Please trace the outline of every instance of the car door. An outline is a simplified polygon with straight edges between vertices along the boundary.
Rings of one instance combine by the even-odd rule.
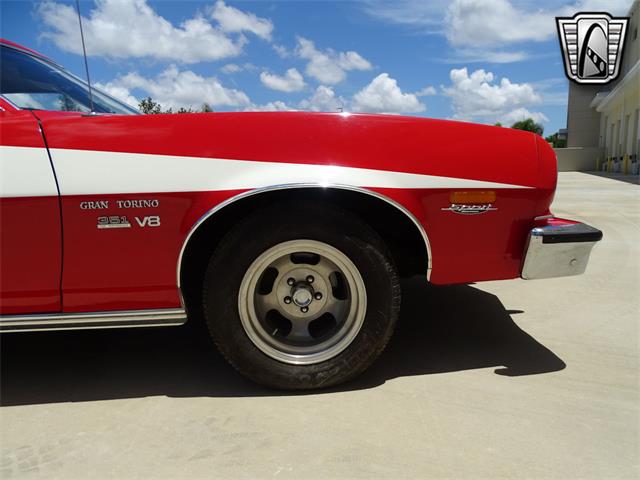
[[[47,140],[52,161],[58,175],[64,231],[64,268],[62,286],[65,313],[179,308],[181,304],[176,282],[177,261],[182,243],[191,225],[198,217],[185,221],[185,217],[193,202],[187,194],[152,191],[148,186],[154,179],[165,174],[150,166],[151,162],[143,155],[125,152],[137,150],[140,143],[154,143],[164,133],[153,128],[152,116],[132,115],[83,115],[66,112],[37,111]]]
[[[62,231],[59,198],[56,180],[38,121],[30,110],[19,110],[4,99],[0,99],[0,315],[6,315],[61,312]]]
[[[175,195],[163,198],[145,188],[146,179],[154,177],[154,172],[144,172],[139,176],[128,175],[129,155],[120,155],[118,163],[113,152],[124,145],[129,149],[164,136],[166,132],[156,129],[148,136],[138,128],[140,114],[134,109],[87,85],[54,62],[33,51],[0,39],[0,94],[28,126],[31,136],[19,141],[14,122],[6,121],[2,139],[8,146],[2,162],[15,168],[2,181],[7,198],[3,224],[3,276],[8,278],[3,287],[7,293],[38,311],[55,309],[67,314],[181,308],[181,301],[176,282],[177,258],[189,224],[182,225],[184,213],[190,205],[189,200]],[[43,306],[34,301],[34,293],[24,294],[26,286],[55,283],[56,302]],[[36,144],[40,151],[39,164],[19,162],[27,155],[36,156]],[[54,225],[58,234],[56,240],[48,240]],[[51,267],[55,261],[56,271],[42,271]],[[129,182],[134,184],[134,189],[122,187]],[[34,193],[32,185],[40,186]],[[27,200],[15,200],[27,196]]]

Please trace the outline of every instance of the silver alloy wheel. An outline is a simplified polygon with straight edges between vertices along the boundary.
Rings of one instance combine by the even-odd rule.
[[[249,267],[240,285],[238,300],[239,313],[243,328],[253,343],[264,353],[272,358],[288,364],[301,365],[323,362],[337,355],[350,345],[362,326],[366,312],[366,291],[363,279],[355,265],[344,253],[328,244],[313,240],[301,239],[281,243],[265,251]]]

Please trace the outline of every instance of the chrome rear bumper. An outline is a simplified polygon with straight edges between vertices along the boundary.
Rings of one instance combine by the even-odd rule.
[[[584,273],[593,246],[604,237],[600,230],[582,223],[567,223],[552,224],[534,228],[531,230],[525,251],[525,255],[521,275],[523,279],[538,279],[577,275]]]

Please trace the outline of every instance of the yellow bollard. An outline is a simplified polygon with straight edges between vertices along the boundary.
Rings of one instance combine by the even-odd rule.
[[[627,155],[625,154],[623,158],[623,171],[624,175],[627,175],[628,171],[628,169],[629,155]]]
[[[606,171],[608,174],[611,170],[612,157],[608,157],[607,162],[607,166]]]
[[[598,157],[596,157],[596,171],[600,171],[601,170],[600,166],[601,168],[600,158]]]

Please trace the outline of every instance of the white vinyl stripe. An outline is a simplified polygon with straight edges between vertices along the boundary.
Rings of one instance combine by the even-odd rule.
[[[340,185],[377,188],[425,189],[432,188],[530,188],[532,187],[492,182],[351,167],[193,157],[65,149],[50,149],[62,195],[92,195],[125,193],[209,191],[254,189],[277,185],[294,184],[313,184]]]
[[[178,192],[256,189],[275,185],[294,184],[332,184],[378,188],[531,188],[524,186],[474,180],[338,166],[288,163],[147,154],[63,149],[51,149],[62,195],[103,194],[153,192]]]
[[[1,146],[0,151],[0,198],[42,196],[57,196],[58,192],[46,148]]]

